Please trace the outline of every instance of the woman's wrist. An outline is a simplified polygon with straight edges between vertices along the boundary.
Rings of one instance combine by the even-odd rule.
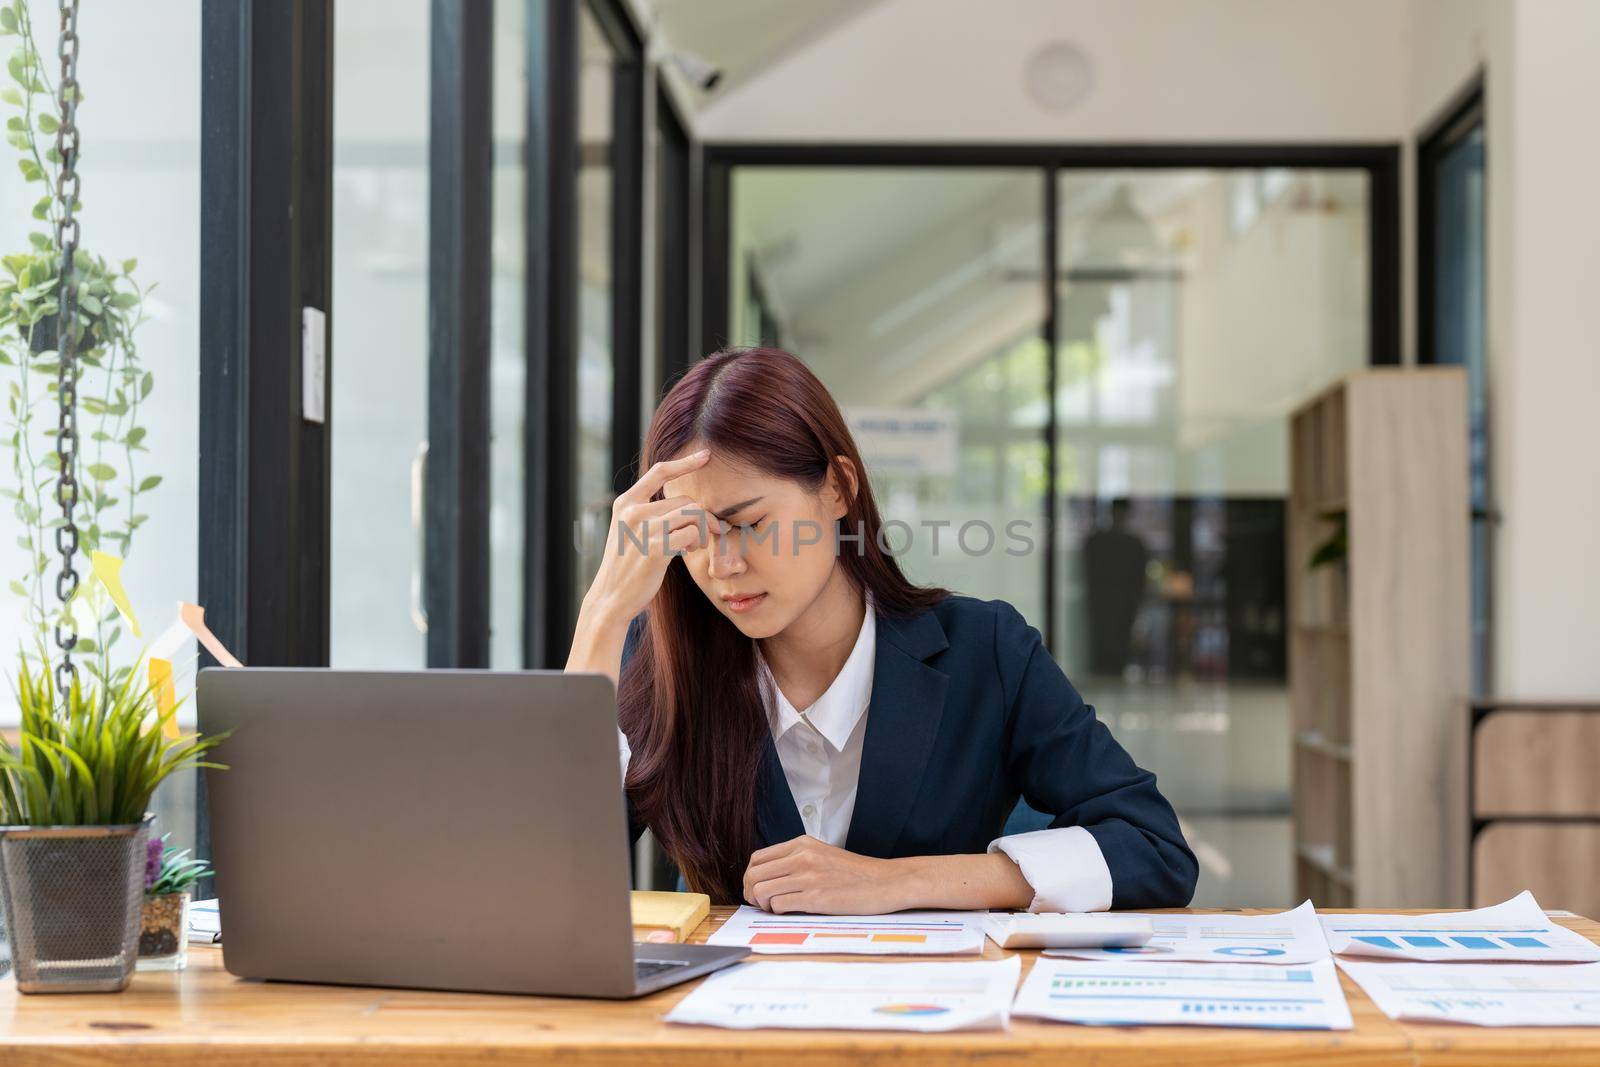
[[[593,671],[606,674],[616,683],[620,674],[620,663],[630,618],[606,597],[585,595],[575,627],[573,640],[565,669],[569,671]]]
[[[980,910],[1022,910],[1029,907],[1033,898],[1032,889],[1014,862],[1002,853],[977,855],[919,856],[886,860],[891,877],[886,879],[889,897],[894,906],[891,910],[931,909]]]

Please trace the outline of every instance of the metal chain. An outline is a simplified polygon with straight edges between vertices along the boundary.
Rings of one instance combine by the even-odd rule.
[[[61,508],[63,523],[56,531],[56,545],[62,561],[55,588],[64,614],[80,582],[73,563],[80,537],[73,515],[78,498],[76,413],[77,339],[75,330],[78,289],[75,266],[79,235],[75,211],[79,197],[79,178],[76,170],[79,153],[79,131],[75,123],[78,89],[76,74],[79,41],[76,29],[78,0],[60,0],[60,34],[58,49],[61,67],[58,91],[59,126],[56,132],[56,148],[61,162],[56,191],[60,212],[55,229],[56,245],[62,255],[58,288],[59,316],[57,343],[59,361],[57,387],[59,414],[57,438],[58,468],[56,499]],[[79,638],[59,617],[54,628],[54,640],[61,653],[57,668],[57,683],[64,701],[77,674],[71,656]]]

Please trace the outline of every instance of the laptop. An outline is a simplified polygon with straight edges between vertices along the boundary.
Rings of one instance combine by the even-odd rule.
[[[605,676],[557,672],[413,671],[209,667],[198,674],[199,725],[206,735],[230,731],[214,758],[231,769],[206,772],[213,860],[224,921],[222,948],[227,971],[245,978],[468,991],[618,998],[643,995],[727,966],[747,954],[747,949],[632,942],[629,847],[618,753],[614,688]]]

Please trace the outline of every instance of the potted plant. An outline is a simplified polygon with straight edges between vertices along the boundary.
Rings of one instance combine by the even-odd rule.
[[[206,861],[190,858],[190,851],[166,846],[167,835],[148,841],[145,870],[145,886],[140,925],[137,968],[141,970],[182,970],[186,964],[188,914],[194,883],[214,873]]]
[[[136,964],[145,878],[150,799],[157,786],[171,774],[188,768],[212,766],[202,756],[223,737],[169,736],[176,706],[158,714],[156,696],[139,670],[129,670],[119,683],[73,680],[64,699],[56,692],[52,671],[41,648],[37,657],[22,655],[15,689],[23,723],[16,747],[0,738],[0,907],[5,915],[16,982],[23,993],[118,991],[127,985]]]

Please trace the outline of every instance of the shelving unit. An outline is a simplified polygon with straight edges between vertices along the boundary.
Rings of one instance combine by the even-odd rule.
[[[1458,367],[1359,371],[1316,396],[1292,415],[1288,525],[1289,655],[1296,881],[1298,894],[1326,907],[1463,906],[1466,902],[1466,722],[1459,711],[1470,687],[1469,520],[1465,375]],[[1309,569],[1310,558],[1336,532],[1341,513],[1348,527],[1348,552],[1341,561]]]

